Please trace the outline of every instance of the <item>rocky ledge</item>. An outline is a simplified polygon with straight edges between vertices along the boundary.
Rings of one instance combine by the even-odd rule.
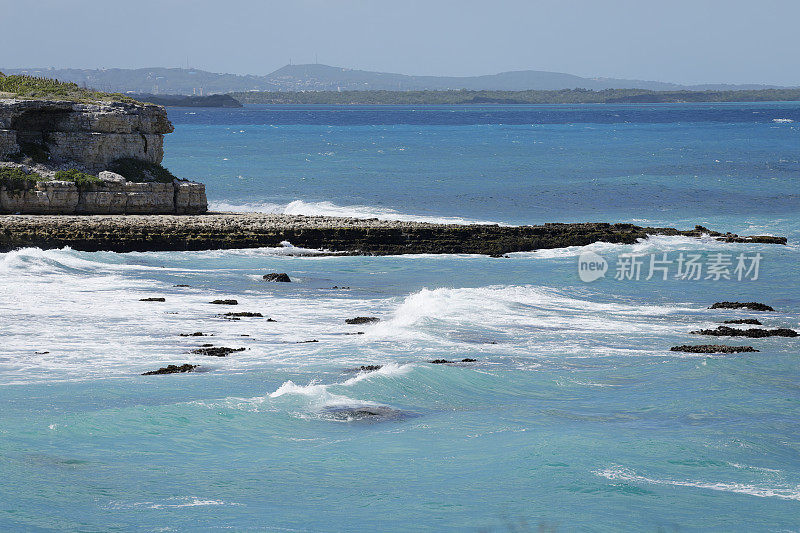
[[[238,213],[183,216],[160,215],[102,216],[38,216],[16,215],[0,216],[0,252],[22,247],[59,248],[67,246],[81,251],[167,251],[275,247],[286,241],[297,247],[318,249],[336,253],[375,255],[434,253],[461,253],[494,255],[512,252],[586,245],[600,241],[613,243],[632,244],[651,235],[674,235],[696,236],[710,234],[723,241],[785,244],[787,239],[779,237],[742,237],[697,229],[685,231],[669,228],[642,227],[629,224],[585,223],[506,227],[494,225],[451,225],[329,217],[316,217]]]

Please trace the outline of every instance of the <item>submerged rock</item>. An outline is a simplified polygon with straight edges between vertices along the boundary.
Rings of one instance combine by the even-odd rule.
[[[359,369],[360,371],[369,372],[380,370],[383,366],[384,365],[361,365]]]
[[[205,334],[202,332],[198,331],[190,334],[180,334],[180,336],[185,337],[199,337],[208,336],[212,336],[214,335]]]
[[[146,372],[141,375],[155,375],[168,374],[179,373],[192,372],[200,365],[184,364],[180,366],[173,365],[169,365],[166,367],[159,368],[158,370]]]
[[[373,317],[354,317],[356,318],[347,319],[345,320],[346,324],[354,325],[372,323],[379,322],[381,318]]]
[[[683,345],[679,346],[674,346],[669,350],[674,351],[692,353],[730,353],[753,352],[757,352],[759,351],[750,346],[739,346],[717,345]]]
[[[719,336],[736,336],[756,338],[760,338],[776,336],[783,337],[797,337],[798,333],[794,330],[786,328],[779,328],[771,330],[767,329],[752,328],[744,330],[725,326],[719,326],[715,329],[708,329],[690,332],[693,334]]]
[[[285,273],[270,273],[263,276],[263,280],[270,282],[291,282],[290,277]]]
[[[754,302],[732,302],[724,301],[722,302],[718,302],[709,307],[709,309],[747,309],[755,311],[775,311],[771,306],[762,303]]]
[[[229,317],[258,317],[263,318],[263,314],[255,312],[230,312],[220,316]]]
[[[223,299],[221,300],[214,300],[208,303],[211,303],[209,304],[224,305],[238,305],[238,301],[234,299]]]
[[[330,420],[346,422],[378,422],[395,420],[399,420],[413,416],[412,414],[387,406],[373,405],[362,405],[360,406],[328,406],[323,409],[322,416]]]
[[[184,284],[176,284],[178,285],[174,285],[174,287],[179,288],[190,288],[191,286],[192,285]]]
[[[145,302],[166,302],[165,298],[161,297],[151,297],[147,298],[143,298],[138,301]]]
[[[755,319],[734,319],[732,320],[726,320],[722,323],[729,324],[738,324],[759,325],[763,325],[759,320]]]
[[[192,354],[196,354],[209,356],[220,357],[225,357],[230,354],[244,351],[247,349],[245,348],[213,347],[203,347],[191,351]]]
[[[437,359],[429,361],[427,361],[431,364],[451,364],[460,362],[465,363],[473,362],[477,362],[477,360],[476,359],[468,358],[464,358],[460,361],[452,361],[444,359]]]

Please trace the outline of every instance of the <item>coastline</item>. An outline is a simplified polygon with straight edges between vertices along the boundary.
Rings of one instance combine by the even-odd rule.
[[[690,230],[644,227],[626,223],[553,223],[531,226],[463,225],[335,217],[245,213],[209,213],[198,215],[0,215],[0,253],[26,247],[49,249],[68,247],[81,251],[141,252],[154,251],[187,251],[276,247],[287,241],[294,246],[352,255],[449,254],[474,254],[497,255],[514,252],[587,245],[599,241],[631,245],[640,239],[655,235],[700,237],[706,234],[725,242],[748,242],[770,244],[787,244],[784,237],[760,236],[748,237],[714,231],[698,226]]]

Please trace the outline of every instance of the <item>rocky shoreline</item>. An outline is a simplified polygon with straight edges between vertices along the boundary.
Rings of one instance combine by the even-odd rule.
[[[174,251],[275,247],[288,240],[293,246],[346,254],[375,255],[460,253],[499,256],[511,252],[587,245],[598,241],[626,244],[654,235],[699,237],[706,234],[726,242],[742,242],[786,244],[785,237],[762,236],[744,237],[735,234],[714,232],[699,226],[686,231],[669,228],[642,227],[631,224],[585,223],[556,223],[532,226],[460,225],[331,217],[318,217],[249,213],[212,213],[203,215],[0,215],[0,251],[4,252],[23,247],[49,249],[67,247],[82,251],[113,251],[117,252]]]

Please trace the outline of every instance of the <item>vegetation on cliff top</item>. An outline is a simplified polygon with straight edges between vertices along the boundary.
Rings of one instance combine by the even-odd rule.
[[[74,182],[79,189],[82,189],[92,185],[102,185],[102,181],[99,177],[79,171],[74,169],[55,172],[54,180],[61,181]]]
[[[12,75],[6,76],[0,73],[0,97],[4,96],[25,99],[48,100],[61,100],[79,102],[113,102],[138,103],[138,101],[130,97],[117,93],[107,93],[79,87],[76,83],[63,82],[53,79],[43,78],[24,75]]]
[[[27,173],[18,167],[0,167],[0,187],[4,188],[8,191],[20,191],[34,187],[38,181],[44,181],[47,179],[35,172]]]
[[[121,158],[111,163],[109,170],[125,177],[128,181],[137,182],[150,182],[171,183],[177,178],[167,169],[161,165],[138,159],[132,158]]]
[[[717,91],[654,91],[638,89],[608,89],[604,90],[566,89],[562,90],[494,91],[453,90],[402,91],[390,91],[386,90],[364,91],[246,92],[231,93],[235,99],[245,104],[386,105],[448,105],[481,104],[572,104],[595,103],[654,103],[800,101],[800,89],[773,89]]]

